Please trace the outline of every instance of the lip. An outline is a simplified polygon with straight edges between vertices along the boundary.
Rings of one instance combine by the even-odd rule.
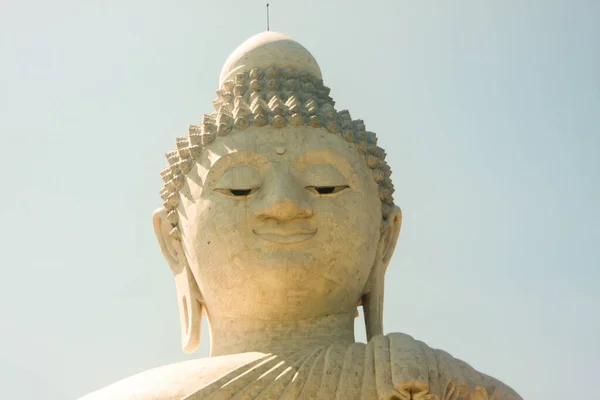
[[[263,227],[259,229],[253,229],[254,233],[263,239],[270,242],[282,244],[290,244],[303,242],[313,237],[316,233],[318,229],[305,227],[291,227],[287,228],[279,226],[270,226],[268,227]]]

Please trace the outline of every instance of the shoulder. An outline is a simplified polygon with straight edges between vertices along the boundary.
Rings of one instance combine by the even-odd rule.
[[[262,353],[245,353],[230,356],[214,357],[187,361],[168,365],[152,369],[119,381],[111,385],[91,393],[78,400],[180,400],[206,386],[223,375],[264,356]]]
[[[391,360],[397,365],[413,365],[414,367],[405,369],[414,376],[407,376],[407,379],[428,381],[430,392],[434,393],[438,392],[442,395],[449,391],[458,391],[465,394],[483,390],[490,396],[495,393],[495,399],[508,400],[520,400],[521,398],[514,390],[499,380],[478,371],[465,362],[454,357],[442,350],[434,349],[408,335],[400,333],[391,333],[386,336],[389,342]]]

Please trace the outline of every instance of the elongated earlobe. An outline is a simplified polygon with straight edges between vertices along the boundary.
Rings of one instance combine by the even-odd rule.
[[[154,230],[162,252],[175,278],[179,312],[180,316],[182,347],[185,353],[191,353],[197,349],[200,343],[201,335],[201,322],[204,303],[199,288],[190,268],[181,243],[181,238],[170,234],[172,227],[167,218],[167,210],[161,208],[156,210],[153,216],[153,220]]]
[[[402,218],[401,210],[396,206],[394,209],[382,224],[381,234],[377,252],[376,259],[365,287],[364,293],[361,299],[364,315],[367,340],[369,341],[374,337],[383,334],[383,321],[384,289],[385,273],[394,251],[398,238],[401,226]]]
[[[373,283],[371,291],[362,297],[362,301],[365,324],[367,340],[368,342],[375,336],[383,335],[383,299],[384,291],[383,278],[381,282]]]
[[[181,327],[181,338],[183,351],[187,353],[192,353],[199,347],[201,336],[201,320],[203,312],[203,303],[195,280],[188,266],[186,266],[181,273],[175,276]]]

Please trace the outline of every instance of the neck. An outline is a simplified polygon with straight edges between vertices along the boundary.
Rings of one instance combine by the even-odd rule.
[[[330,345],[334,342],[354,343],[354,316],[350,314],[333,314],[308,319],[291,321],[271,320],[259,320],[250,318],[210,316],[211,344],[211,357],[232,354],[249,352],[280,353]]]

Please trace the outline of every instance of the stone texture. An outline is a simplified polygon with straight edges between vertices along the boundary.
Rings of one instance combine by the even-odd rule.
[[[445,353],[401,333],[383,334],[384,276],[399,236],[402,214],[394,203],[390,169],[375,134],[367,131],[362,120],[352,120],[348,111],[337,111],[314,58],[303,46],[280,34],[267,31],[248,40],[229,57],[223,69],[213,111],[189,129],[188,135],[176,139],[176,149],[166,154],[168,165],[161,173],[165,186],[159,191],[164,203],[153,215],[155,234],[176,282],[184,352],[193,352],[201,341],[201,317],[209,318],[212,357],[163,367],[139,374],[86,396],[85,400],[113,399],[162,400],[233,399],[520,399],[512,389]],[[358,306],[364,307],[368,344],[354,343],[353,320]]]

